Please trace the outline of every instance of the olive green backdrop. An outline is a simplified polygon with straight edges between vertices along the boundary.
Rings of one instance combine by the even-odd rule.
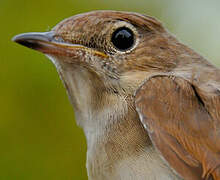
[[[184,0],[183,2],[174,0],[141,0],[137,1],[127,0],[55,0],[51,1],[41,0],[0,0],[0,180],[70,180],[74,179],[83,180],[87,179],[85,164],[86,154],[86,142],[82,130],[78,128],[74,120],[74,112],[69,102],[64,88],[53,65],[44,55],[11,42],[11,38],[18,33],[34,31],[46,31],[51,29],[56,23],[65,18],[75,14],[98,9],[108,9],[134,11],[151,15],[156,17],[163,21],[166,27],[182,41],[195,49],[205,56],[217,65],[220,65],[220,22],[220,1],[216,0]]]

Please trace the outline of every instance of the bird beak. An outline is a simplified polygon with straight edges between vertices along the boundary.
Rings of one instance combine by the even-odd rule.
[[[90,53],[96,56],[101,56],[102,58],[106,58],[107,56],[106,54],[92,49],[81,45],[75,44],[65,43],[61,40],[55,38],[53,30],[49,32],[39,32],[19,34],[12,38],[12,41],[27,47],[41,52],[47,54],[55,55],[60,56],[69,56],[69,57],[73,56],[77,56],[77,54],[81,54],[79,52],[85,51]]]

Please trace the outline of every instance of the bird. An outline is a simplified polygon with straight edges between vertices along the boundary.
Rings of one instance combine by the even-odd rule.
[[[75,113],[77,124],[83,129],[87,143],[87,160],[86,165],[89,180],[177,180],[181,179],[188,180],[220,180],[220,70],[199,54],[181,42],[165,28],[161,22],[155,18],[145,15],[133,12],[106,10],[98,10],[75,15],[60,22],[50,31],[19,34],[12,39],[17,43],[45,54],[54,64],[65,87]]]

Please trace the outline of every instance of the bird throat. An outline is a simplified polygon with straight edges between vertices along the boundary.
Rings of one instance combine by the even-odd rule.
[[[125,97],[103,90],[102,85],[88,70],[82,67],[63,63],[54,59],[52,59],[67,90],[69,98],[73,106],[77,124],[83,128],[87,141],[87,170],[89,179],[93,180],[124,179],[128,180],[135,179],[144,179],[151,176],[154,180],[158,175],[159,170],[164,177],[176,179],[176,177],[170,169],[161,159],[153,147],[151,142],[139,119],[132,100],[133,97]],[[139,172],[139,174],[134,174],[134,172]]]

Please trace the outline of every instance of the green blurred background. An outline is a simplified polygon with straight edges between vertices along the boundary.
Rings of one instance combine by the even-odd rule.
[[[74,179],[83,180],[87,179],[85,164],[86,154],[86,143],[82,130],[76,126],[74,119],[74,113],[55,68],[49,60],[43,55],[39,53],[23,47],[11,42],[11,38],[18,33],[36,31],[47,31],[64,18],[71,16],[75,14],[98,9],[108,9],[134,11],[151,15],[160,19],[170,31],[174,34],[182,41],[208,58],[216,65],[220,65],[220,22],[220,0],[186,0],[182,1],[170,0],[141,0],[137,1],[127,0],[95,0],[91,1],[87,0],[55,0],[51,1],[41,0],[0,0],[0,108],[0,180],[70,180]]]

